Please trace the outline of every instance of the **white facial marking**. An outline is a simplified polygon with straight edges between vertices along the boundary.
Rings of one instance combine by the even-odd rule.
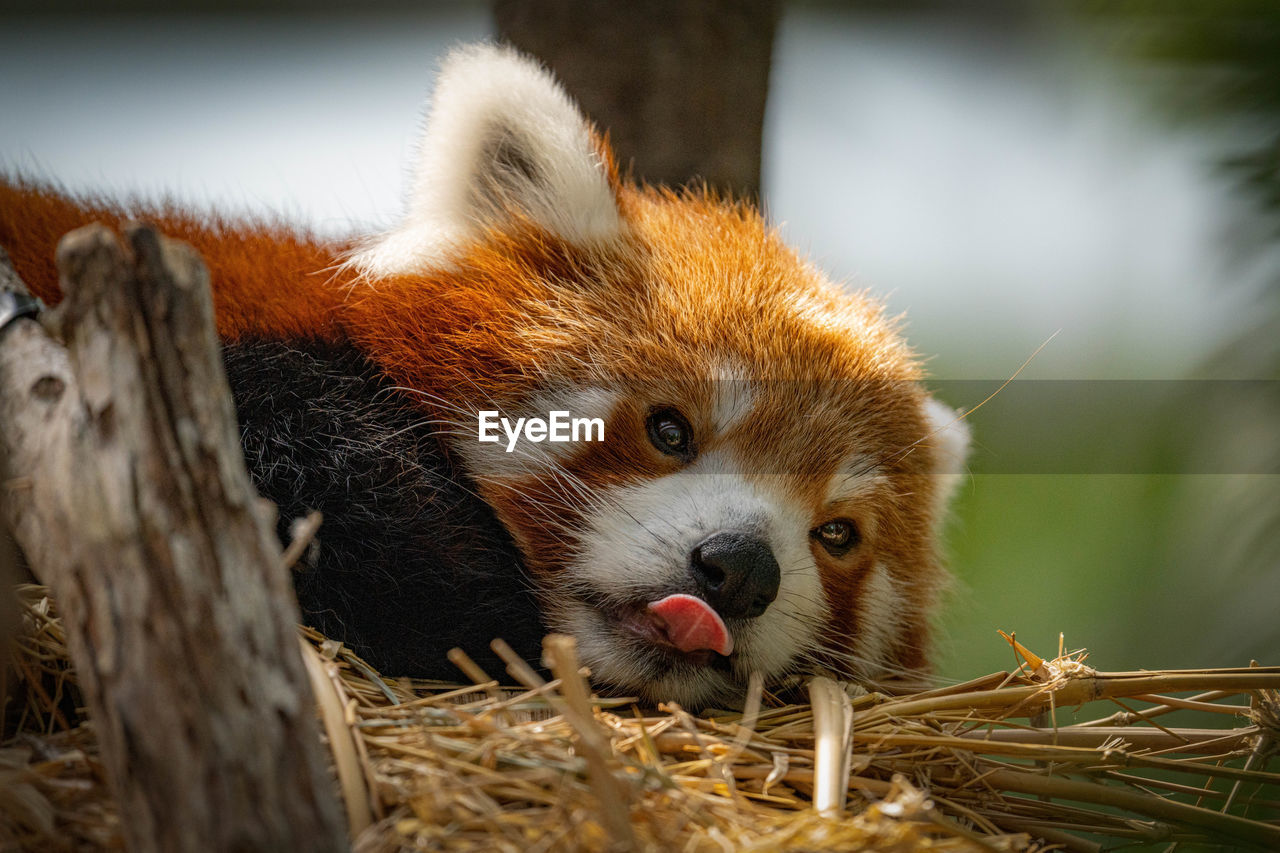
[[[757,389],[754,383],[747,379],[745,371],[726,368],[721,371],[713,387],[712,402],[712,430],[714,435],[724,435],[751,415],[755,402]]]
[[[855,671],[861,671],[865,676],[874,678],[880,675],[894,641],[902,629],[900,615],[903,611],[902,597],[894,587],[892,581],[883,565],[875,563],[864,583],[856,611],[857,615],[856,634],[852,647],[857,658],[853,663]]]
[[[584,431],[579,427],[579,441],[526,440],[529,419],[548,421],[548,430],[553,426],[551,412],[566,412],[570,437],[575,419],[598,420],[604,422],[604,433],[608,435],[610,416],[618,400],[617,392],[595,387],[582,387],[543,392],[534,396],[516,411],[502,410],[486,404],[482,410],[498,412],[483,421],[490,426],[486,435],[499,439],[482,441],[480,437],[481,409],[470,420],[462,416],[450,432],[450,444],[463,459],[470,473],[479,479],[513,481],[531,477],[545,477],[549,472],[560,470],[585,444]],[[590,432],[592,442],[597,439],[597,431]]]
[[[868,500],[887,485],[888,480],[877,460],[863,453],[856,452],[847,456],[840,464],[828,483],[826,494],[828,504],[850,503]]]
[[[808,517],[795,500],[780,492],[747,480],[724,452],[705,454],[685,469],[648,482],[607,490],[595,510],[587,514],[579,552],[567,567],[564,590],[615,605],[636,605],[675,591],[691,591],[695,586],[688,567],[691,551],[707,537],[724,530],[749,530],[767,540],[781,571],[777,598],[759,618],[728,621],[735,640],[732,679],[710,668],[673,670],[659,678],[642,646],[620,640],[616,627],[597,611],[575,600],[561,619],[550,615],[555,628],[575,631],[585,662],[602,678],[631,690],[643,690],[649,698],[699,702],[742,683],[753,669],[768,678],[780,675],[801,652],[812,646],[828,614],[823,592],[808,540]]]
[[[731,701],[737,689],[722,673],[703,667],[683,667],[657,666],[647,651],[618,637],[614,628],[599,611],[579,602],[572,602],[563,608],[556,622],[558,629],[576,637],[580,657],[590,668],[594,678],[613,684],[653,702],[675,701],[692,707],[714,701]]]

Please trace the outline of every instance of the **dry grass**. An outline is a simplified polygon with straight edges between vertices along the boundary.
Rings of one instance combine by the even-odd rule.
[[[1095,672],[1078,652],[1044,661],[1009,638],[1023,663],[1019,670],[911,696],[856,695],[823,678],[810,685],[810,704],[781,704],[753,684],[744,710],[695,716],[673,705],[642,711],[628,701],[591,698],[567,637],[549,641],[550,683],[513,660],[514,690],[490,681],[462,688],[381,678],[341,645],[304,630],[303,647],[358,851],[417,849],[540,851],[630,849],[710,851],[815,849],[970,850],[1096,849],[1125,843],[1186,841],[1280,850],[1280,774],[1265,770],[1280,735],[1280,667],[1115,674]],[[59,623],[42,588],[22,588],[24,632],[14,654],[16,678],[3,709],[5,740],[0,752],[0,849],[45,850],[119,847],[118,816],[102,782],[91,725],[77,723],[73,684]],[[1069,708],[1104,699],[1115,713],[1067,725]]]

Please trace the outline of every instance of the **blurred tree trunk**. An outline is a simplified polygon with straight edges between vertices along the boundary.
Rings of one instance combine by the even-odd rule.
[[[755,199],[759,195],[763,123],[773,42],[778,16],[778,0],[630,0],[493,0],[499,38],[545,62],[594,121],[608,131],[622,171],[649,182],[678,186],[698,179],[721,191]]]

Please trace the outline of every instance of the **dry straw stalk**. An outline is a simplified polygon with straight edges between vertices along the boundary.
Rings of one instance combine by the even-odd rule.
[[[1280,774],[1267,769],[1280,727],[1280,667],[1106,674],[1087,667],[1081,652],[1044,660],[1015,644],[1025,663],[1019,670],[908,697],[849,691],[832,680],[815,679],[809,704],[778,704],[754,684],[745,709],[693,715],[675,705],[643,710],[626,700],[593,698],[569,637],[550,638],[546,648],[551,681],[511,656],[509,674],[520,686],[506,689],[466,660],[474,686],[384,680],[342,645],[303,629],[306,655],[357,850],[691,850],[881,849],[886,850],[1094,850],[1126,842],[1192,842],[1244,849],[1280,849]],[[102,786],[91,725],[80,721],[60,623],[43,588],[22,588],[24,633],[17,646],[0,759],[0,833],[17,850],[104,849],[119,842],[120,819]],[[1067,725],[1072,706],[1101,699],[1098,715]]]

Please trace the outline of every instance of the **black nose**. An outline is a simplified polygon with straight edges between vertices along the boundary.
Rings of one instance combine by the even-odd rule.
[[[704,597],[723,617],[752,618],[761,615],[776,598],[780,581],[780,569],[767,543],[761,539],[741,532],[730,531],[714,534],[695,547],[691,555],[691,571]]]

